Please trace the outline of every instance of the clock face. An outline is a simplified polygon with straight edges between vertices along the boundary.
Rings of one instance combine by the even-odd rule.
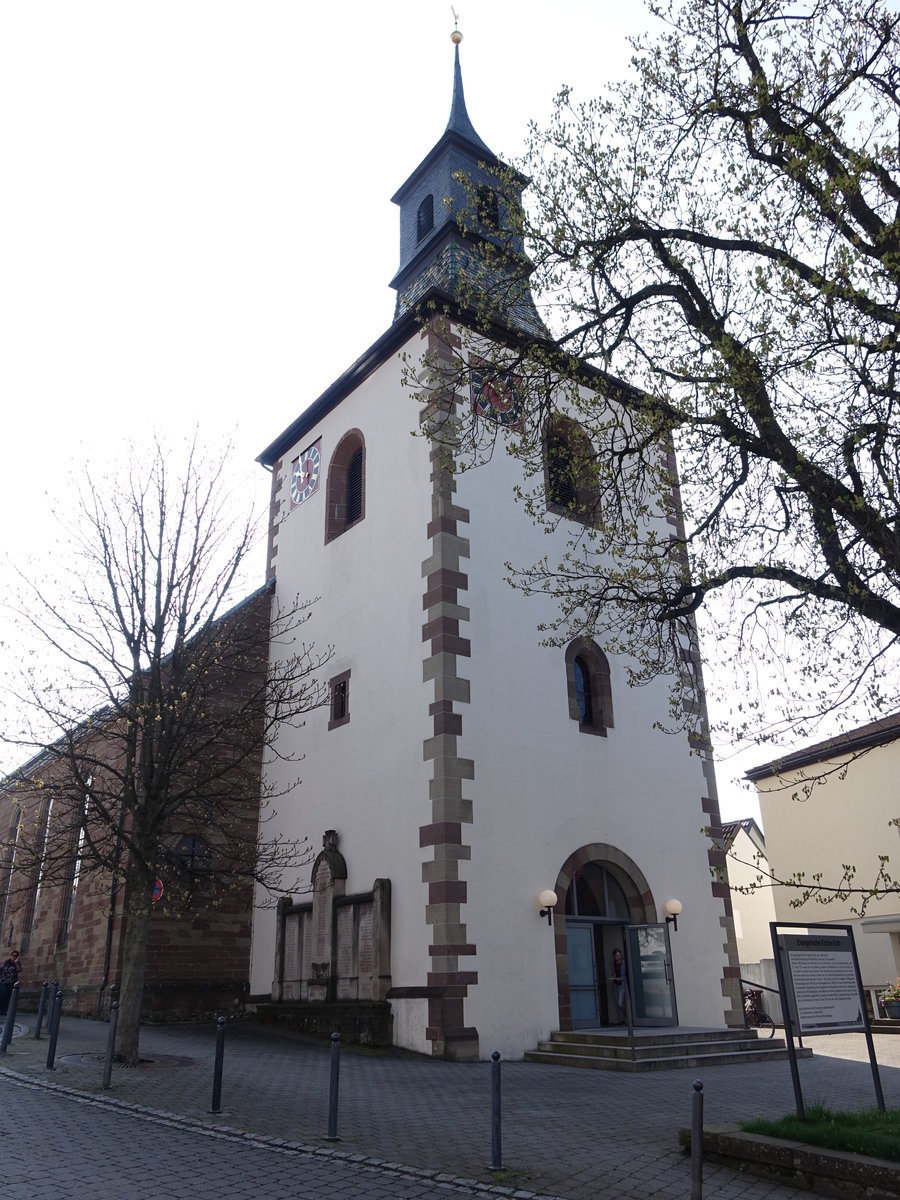
[[[476,414],[504,427],[518,427],[521,422],[521,407],[519,391],[519,381],[516,376],[500,372],[486,364],[472,367],[471,388],[473,404]]]
[[[315,444],[302,452],[292,465],[290,492],[292,508],[301,504],[306,500],[317,490],[318,486],[321,464],[321,455],[320,450],[321,438]]]

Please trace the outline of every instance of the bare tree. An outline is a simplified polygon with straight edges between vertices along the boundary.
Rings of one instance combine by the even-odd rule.
[[[309,612],[299,600],[281,607],[269,587],[234,605],[256,539],[253,521],[233,521],[222,485],[225,462],[205,462],[194,443],[183,471],[170,471],[161,445],[150,462],[134,463],[117,483],[100,489],[87,477],[69,534],[71,555],[63,565],[63,590],[20,572],[19,618],[35,656],[8,686],[14,696],[20,726],[4,736],[33,757],[3,783],[22,814],[7,852],[15,855],[13,885],[32,887],[111,877],[119,882],[125,920],[117,1052],[127,1063],[136,1063],[154,881],[165,874],[168,903],[189,910],[199,884],[214,904],[214,890],[257,883],[278,888],[308,857],[308,844],[266,837],[265,820],[273,796],[260,793],[264,756],[281,753],[278,735],[325,699],[325,686],[315,672],[330,657],[302,641],[298,632]],[[271,615],[271,638],[291,647],[268,666]]]

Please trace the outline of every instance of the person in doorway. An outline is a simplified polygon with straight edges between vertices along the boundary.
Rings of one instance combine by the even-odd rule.
[[[19,950],[12,950],[10,955],[0,966],[0,1015],[6,1016],[14,984],[18,981],[21,970]]]
[[[619,1024],[625,1023],[626,1017],[626,1001],[627,979],[626,966],[621,949],[615,949],[613,956],[613,973],[612,980],[614,984],[615,998],[620,1014]]]

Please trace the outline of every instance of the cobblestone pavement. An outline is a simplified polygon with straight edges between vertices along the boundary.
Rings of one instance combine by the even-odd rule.
[[[490,1065],[441,1062],[395,1052],[366,1052],[347,1048],[342,1051],[337,1157],[360,1155],[467,1180],[470,1192],[541,1193],[579,1200],[616,1196],[625,1200],[682,1200],[690,1194],[689,1161],[677,1148],[677,1128],[689,1124],[693,1077],[703,1078],[706,1125],[727,1125],[758,1114],[781,1114],[793,1110],[793,1093],[786,1061],[627,1075],[512,1062],[502,1064],[504,1176],[497,1178],[490,1170]],[[23,1016],[21,1032],[0,1062],[4,1115],[27,1094],[27,1103],[64,1107],[91,1097],[107,1107],[90,1110],[115,1123],[179,1119],[190,1127],[153,1126],[146,1140],[159,1148],[155,1179],[165,1178],[163,1147],[201,1137],[194,1124],[251,1142],[255,1158],[269,1154],[282,1161],[286,1143],[322,1154],[327,1121],[330,1052],[327,1044],[276,1034],[239,1022],[227,1027],[222,1113],[210,1114],[215,1036],[213,1026],[146,1027],[142,1032],[142,1054],[151,1061],[135,1069],[115,1068],[109,1091],[101,1089],[106,1025],[64,1017],[60,1033],[56,1070],[46,1069],[47,1041],[29,1036],[34,1017]],[[874,1090],[863,1037],[856,1034],[814,1039],[815,1056],[799,1063],[805,1100],[853,1109],[873,1106]],[[726,1168],[706,1165],[704,1195],[729,1200],[802,1200],[806,1192],[749,1178]],[[886,1103],[900,1108],[900,1037],[884,1034],[875,1037]],[[433,1192],[408,1190],[407,1176],[389,1172],[388,1191],[329,1190],[334,1196],[430,1196]],[[317,1179],[307,1185],[271,1195],[319,1196]],[[218,1149],[198,1156],[198,1165],[218,1160]],[[144,1138],[110,1131],[115,1139]],[[229,1187],[214,1194],[242,1196]],[[147,1195],[181,1195],[161,1189]],[[40,1094],[23,1086],[41,1083]]]
[[[205,1200],[353,1200],[464,1200],[488,1194],[435,1178],[434,1173],[385,1168],[382,1164],[352,1161],[324,1150],[314,1154],[207,1129],[187,1128],[176,1119],[131,1115],[94,1100],[64,1096],[35,1084],[6,1081],[2,1084],[6,1102],[0,1115],[0,1135],[9,1139],[2,1191],[7,1200]],[[40,1131],[40,1137],[23,1145],[23,1129]]]

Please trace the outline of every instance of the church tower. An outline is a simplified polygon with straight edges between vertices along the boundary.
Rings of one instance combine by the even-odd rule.
[[[400,208],[400,266],[390,285],[397,290],[395,319],[416,308],[433,288],[466,306],[477,292],[479,307],[488,304],[500,321],[523,333],[539,336],[545,331],[533,302],[528,283],[528,264],[521,235],[516,228],[516,211],[529,180],[506,166],[478,135],[469,117],[465,103],[459,51],[462,35],[455,31],[453,92],[449,120],[441,138],[391,198]]]
[[[265,769],[265,789],[281,797],[268,832],[323,843],[310,875],[286,883],[277,912],[260,908],[254,920],[252,996],[292,1008],[294,1026],[330,1031],[346,1019],[345,1033],[448,1058],[520,1057],[551,1031],[616,1023],[619,1017],[609,964],[615,951],[626,951],[636,1023],[719,1027],[742,1020],[733,985],[737,969],[726,886],[710,882],[708,844],[700,829],[718,819],[712,763],[656,727],[668,714],[668,683],[629,688],[627,661],[582,638],[562,650],[541,645],[538,627],[557,616],[553,596],[524,597],[505,582],[505,564],[562,553],[573,528],[565,511],[551,536],[534,527],[515,502],[523,467],[508,454],[461,474],[445,451],[423,433],[432,415],[406,384],[410,363],[466,357],[466,327],[514,340],[541,336],[515,211],[528,180],[505,168],[477,133],[466,111],[456,33],[451,111],[445,132],[393,197],[401,212],[395,317],[383,335],[258,456],[273,471],[268,576],[275,579],[275,603],[317,598],[303,636],[335,651],[326,669],[329,701],[299,729],[284,729]],[[457,381],[439,401],[445,415],[481,413],[504,431],[503,399],[487,404],[473,383]],[[673,897],[684,906],[675,942],[664,916]],[[273,638],[272,657],[290,651]]]

